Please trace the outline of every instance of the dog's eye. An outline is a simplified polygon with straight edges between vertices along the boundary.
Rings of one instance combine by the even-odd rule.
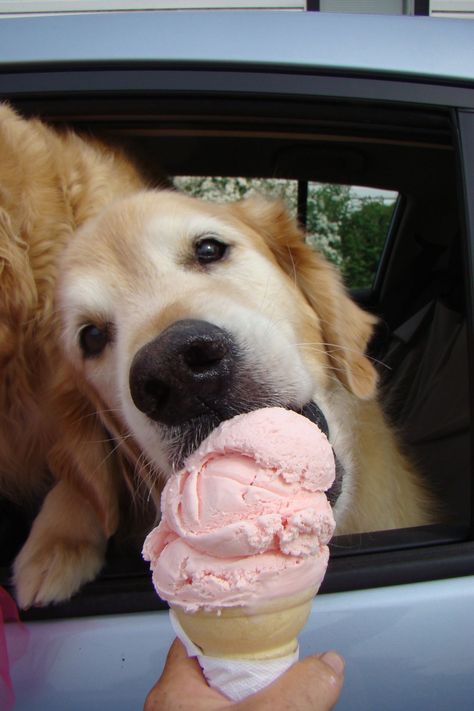
[[[102,353],[110,339],[110,335],[109,328],[106,326],[100,328],[93,324],[88,324],[83,326],[79,334],[79,343],[82,351],[85,358],[90,358],[98,356]]]
[[[195,244],[195,254],[197,259],[200,264],[206,264],[221,260],[225,255],[229,246],[213,237],[202,237]]]

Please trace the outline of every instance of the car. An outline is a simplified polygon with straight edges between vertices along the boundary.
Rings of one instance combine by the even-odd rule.
[[[350,200],[367,199],[390,205],[390,216],[371,262],[370,276],[350,284],[354,298],[381,319],[369,353],[379,365],[388,414],[439,502],[436,523],[429,526],[334,537],[328,573],[300,639],[301,655],[336,648],[346,659],[346,683],[337,708],[398,710],[471,709],[473,705],[474,546],[472,517],[471,404],[473,391],[474,187],[474,23],[465,20],[274,11],[151,11],[0,17],[0,95],[25,115],[38,116],[55,125],[69,125],[126,147],[156,182],[165,174],[192,190],[201,190],[206,178],[238,180],[283,181],[283,189],[293,193],[299,218],[310,226],[311,191],[321,186],[350,186]],[[67,603],[22,612],[23,624],[6,625],[18,710],[138,709],[161,671],[173,636],[165,604],[156,597],[138,542],[115,538],[110,542],[107,564],[100,577]],[[25,537],[29,522],[22,512],[4,500],[0,536],[1,583],[10,590],[10,563]],[[360,236],[355,250],[365,248]]]

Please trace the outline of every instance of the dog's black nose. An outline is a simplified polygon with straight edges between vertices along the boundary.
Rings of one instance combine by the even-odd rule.
[[[219,327],[205,321],[188,319],[176,322],[163,331],[161,335],[141,348],[134,357],[130,370],[129,379],[131,395],[136,407],[150,418],[168,425],[176,425],[199,415],[209,414],[214,405],[229,388],[235,359],[235,344],[230,334]]]

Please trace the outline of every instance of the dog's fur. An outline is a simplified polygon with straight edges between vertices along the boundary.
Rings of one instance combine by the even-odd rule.
[[[299,229],[279,203],[256,198],[225,205],[210,204],[168,191],[150,191],[134,167],[118,152],[69,132],[57,132],[35,120],[23,120],[5,105],[0,107],[0,493],[21,503],[45,495],[44,502],[13,568],[18,599],[22,607],[65,599],[97,574],[103,563],[106,540],[118,529],[121,482],[140,474],[149,482],[156,501],[159,485],[217,420],[256,407],[275,404],[299,409],[313,399],[327,418],[331,443],[345,474],[335,509],[339,533],[418,525],[429,522],[428,499],[385,421],[376,399],[376,372],[364,353],[375,321],[349,299],[334,268],[305,245]],[[140,349],[182,318],[212,323],[229,333],[239,350],[238,371],[225,411],[196,430],[194,418],[174,428],[152,420],[134,405],[129,384],[131,364]],[[108,335],[107,345],[96,357],[85,357],[80,345],[82,328],[91,323]],[[196,258],[196,241],[209,235],[228,245],[225,257],[204,266]]]

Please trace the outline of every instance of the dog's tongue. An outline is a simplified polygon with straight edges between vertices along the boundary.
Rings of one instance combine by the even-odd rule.
[[[266,408],[241,415],[222,423],[187,460],[184,469],[167,483],[162,496],[162,522],[145,541],[144,558],[150,559],[156,591],[171,604],[193,609],[257,604],[276,597],[291,595],[320,585],[326,569],[328,557],[327,545],[334,530],[334,520],[325,492],[333,483],[335,472],[334,456],[326,435],[306,417],[282,408]]]
[[[319,407],[312,401],[304,406],[301,411],[301,414],[312,422],[329,438],[329,429],[327,421],[324,415]]]

